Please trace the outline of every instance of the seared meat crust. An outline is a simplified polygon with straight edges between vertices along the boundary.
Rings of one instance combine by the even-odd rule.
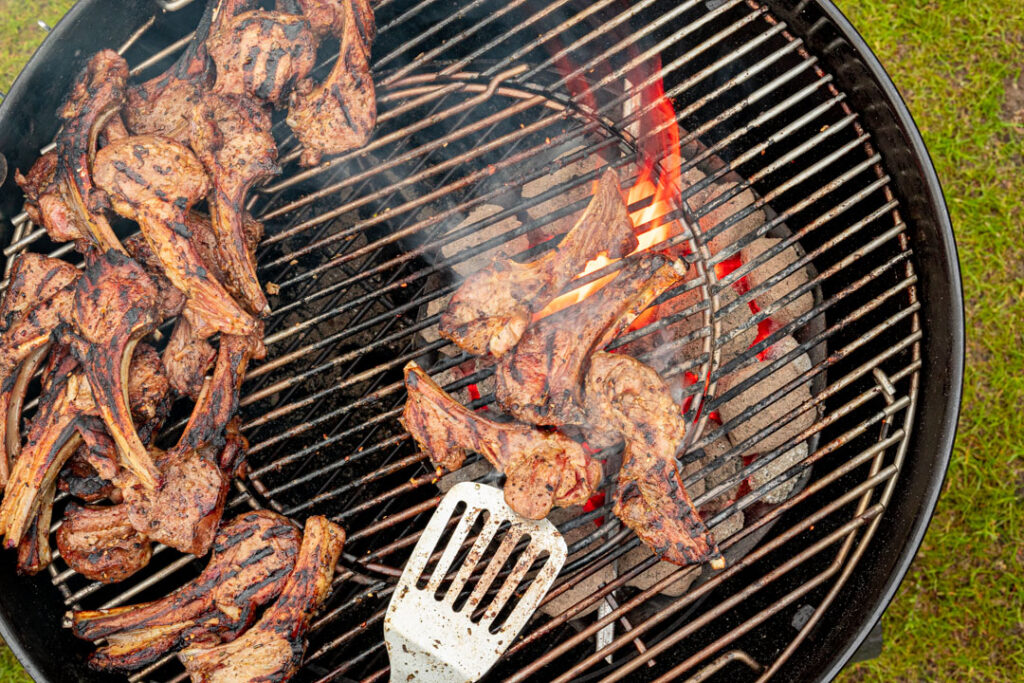
[[[270,312],[257,276],[255,258],[246,238],[244,203],[249,190],[255,183],[268,179],[281,171],[276,164],[277,148],[271,133],[271,122],[268,113],[248,97],[208,94],[194,110],[191,120],[191,145],[204,165],[212,181],[209,203],[213,230],[216,237],[216,259],[226,279],[224,283],[252,313],[263,316]]]
[[[86,506],[70,503],[65,511],[64,519],[56,534],[56,542],[62,558],[70,567],[87,578],[106,583],[112,583],[122,581],[146,566],[152,557],[152,546],[149,540],[135,529],[129,521],[123,505],[101,507]]]
[[[637,243],[615,172],[609,170],[601,178],[593,198],[584,212],[556,249],[527,264],[499,258],[491,265],[471,275],[455,293],[439,322],[439,333],[470,354],[501,356],[516,346],[531,321],[533,314],[543,309],[599,254],[605,253],[613,259],[634,251]]]
[[[148,488],[155,488],[161,483],[161,476],[137,432],[129,405],[128,386],[129,370],[136,343],[153,330],[159,321],[157,317],[157,290],[151,279],[137,263],[120,252],[109,251],[90,262],[77,283],[74,304],[70,318],[73,329],[68,335],[73,353],[80,364],[95,397],[98,411],[115,442],[122,462]],[[166,393],[166,384],[158,389]]]
[[[696,564],[711,560],[713,566],[724,566],[718,547],[697,512],[684,487],[676,466],[675,453],[685,435],[685,424],[667,386],[654,369],[627,355],[598,352],[592,356],[585,389],[587,412],[592,422],[619,431],[625,440],[625,452],[615,495],[614,513],[628,526],[661,558],[679,565]]]
[[[502,357],[496,369],[495,397],[505,412],[524,422],[540,425],[586,424],[581,392],[589,357],[627,329],[637,316],[683,277],[685,270],[683,266],[656,255],[635,261],[623,267],[612,280],[581,303],[539,321],[530,327],[512,352]]]
[[[321,516],[311,516],[306,522],[302,542],[294,568],[278,598],[253,627],[231,642],[221,645],[196,644],[180,652],[179,656],[194,683],[224,683],[245,681],[280,682],[292,677],[301,663],[306,648],[305,635],[313,618],[330,593],[332,577],[345,540],[345,534],[342,528]]]
[[[300,530],[290,520],[269,511],[257,511],[241,515],[223,526],[216,536],[210,561],[199,577],[158,601],[97,611],[78,611],[71,614],[72,632],[80,638],[91,640],[106,639],[107,643],[89,658],[92,668],[108,671],[130,671],[154,662],[165,654],[195,642],[212,642],[232,640],[255,620],[258,609],[280,595],[295,565],[301,540]]]
[[[506,474],[505,499],[519,514],[532,519],[543,519],[553,506],[567,506],[584,503],[597,491],[602,475],[600,464],[592,459],[581,445],[558,432],[545,432],[519,423],[498,423],[468,409],[445,392],[414,362],[405,366],[405,380],[408,396],[402,419],[404,426],[435,463],[451,471],[460,468],[469,450],[480,453],[497,469]]]
[[[203,166],[189,149],[171,140],[154,136],[135,136],[114,143],[97,152],[94,168],[96,183],[109,193],[114,211],[138,223],[151,249],[163,265],[166,276],[188,299],[187,306],[211,329],[227,334],[253,334],[257,327],[256,321],[240,307],[208,270],[191,240],[186,218],[192,205],[207,194],[208,182]]]
[[[300,162],[303,166],[315,166],[324,154],[333,155],[363,146],[368,142],[376,122],[375,90],[369,64],[370,50],[376,32],[372,8],[367,0],[302,0],[301,5],[315,31],[320,34],[331,32],[339,39],[339,55],[328,77],[319,86],[311,78],[300,81],[291,97],[287,122],[304,147]]]
[[[306,19],[295,15],[272,11],[252,10],[225,19],[213,28],[207,44],[207,49],[215,65],[217,74],[214,92],[224,95],[249,96],[271,103],[278,102],[290,92],[293,86],[307,75],[315,65],[317,42]]]

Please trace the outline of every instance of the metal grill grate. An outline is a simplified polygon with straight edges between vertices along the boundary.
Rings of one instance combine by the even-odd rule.
[[[683,228],[669,243],[687,246],[693,277],[669,296],[698,295],[684,313],[701,315],[704,323],[692,336],[704,349],[665,372],[711,378],[689,386],[694,427],[683,464],[797,385],[814,385],[810,400],[684,479],[690,487],[808,408],[817,412],[813,425],[696,497],[698,507],[734,487],[802,441],[815,446],[788,474],[812,470],[810,482],[790,501],[767,508],[722,545],[734,558],[726,572],[703,576],[684,596],[670,599],[660,593],[689,571],[681,568],[643,591],[626,584],[656,563],[653,557],[627,567],[621,561],[640,541],[611,518],[609,503],[559,525],[564,532],[585,528],[548,602],[614,564],[618,574],[559,616],[537,616],[491,677],[542,680],[756,676],[776,672],[805,637],[850,573],[876,527],[902,463],[916,402],[920,332],[910,240],[870,137],[815,59],[764,6],[742,0],[670,4],[645,0],[627,8],[607,0],[584,5],[563,0],[539,9],[524,0],[498,5],[479,0],[454,8],[434,0],[384,0],[375,6],[380,34],[373,53],[380,112],[376,137],[367,147],[303,171],[284,123],[277,124],[286,174],[255,193],[250,209],[267,223],[259,256],[262,281],[278,286],[267,327],[268,358],[250,369],[241,401],[252,474],[229,503],[229,512],[265,505],[298,518],[320,512],[343,524],[350,535],[332,597],[314,626],[303,677],[324,680],[383,680],[388,674],[380,624],[396,575],[439,499],[434,470],[397,423],[404,399],[400,369],[415,359],[437,376],[468,361],[431,333],[438,319],[429,306],[454,291],[453,267],[581,209],[586,199],[549,210],[550,200],[589,186],[603,165],[617,167],[625,188],[637,182],[638,156],[636,92],[661,77],[678,118],[685,169],[701,168],[705,180],[683,189],[682,200],[735,176],[743,181],[703,207],[678,206],[668,216]],[[86,581],[56,560],[50,571],[68,606],[111,607],[159,594],[193,576],[202,563],[158,549],[150,569],[113,588]],[[722,426],[708,415],[805,352],[812,366]],[[724,363],[722,347],[806,293],[814,294],[814,308]],[[722,320],[810,263],[816,276],[727,332]],[[795,243],[805,255],[755,288],[727,299],[724,292]],[[187,36],[152,56],[141,55],[145,29],[125,48],[143,76],[154,73],[185,44]],[[770,251],[719,278],[717,267],[762,235],[783,237]],[[445,387],[473,408],[488,406],[492,397],[470,395],[491,373],[484,366]],[[21,215],[6,256],[28,247],[48,251],[45,234]],[[774,482],[750,491],[708,520],[714,526],[739,511],[755,511]],[[761,210],[766,217],[715,254],[707,244]],[[183,680],[182,669],[171,657],[137,674],[134,679]],[[757,355],[788,334],[800,343],[781,358],[758,363]],[[717,380],[757,362],[757,373],[722,393]],[[732,214],[714,210],[749,188],[757,201]],[[508,198],[526,184],[550,182],[535,196]],[[566,180],[559,171],[580,162],[590,170]],[[469,248],[456,248],[474,233],[490,238]],[[622,344],[657,332],[654,324],[631,334]],[[598,613],[572,619],[597,604]],[[484,216],[482,204],[501,208]]]

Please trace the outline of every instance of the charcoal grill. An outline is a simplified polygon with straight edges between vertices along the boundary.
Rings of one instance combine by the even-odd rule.
[[[266,359],[250,369],[241,400],[252,470],[228,504],[231,511],[266,506],[297,518],[321,512],[344,525],[350,535],[332,596],[314,626],[301,680],[386,680],[388,671],[380,621],[403,562],[439,499],[438,475],[396,422],[403,403],[402,365],[416,359],[437,376],[465,362],[436,336],[429,302],[443,300],[457,285],[454,266],[582,208],[583,201],[547,209],[549,200],[588,186],[602,166],[614,166],[629,189],[657,136],[644,127],[641,90],[662,79],[680,132],[683,169],[702,169],[704,184],[739,179],[718,204],[749,188],[757,201],[733,215],[685,203],[703,188],[689,185],[664,217],[680,226],[669,242],[684,247],[694,276],[672,296],[694,295],[699,352],[670,368],[700,378],[686,389],[692,430],[681,463],[691,463],[730,427],[711,419],[715,410],[804,352],[812,361],[809,368],[732,421],[743,422],[799,385],[814,389],[798,410],[814,409],[814,423],[791,440],[809,443],[808,455],[785,474],[802,476],[796,494],[780,505],[761,502],[776,483],[745,491],[709,524],[744,510],[748,524],[723,544],[733,559],[725,572],[703,574],[681,598],[660,595],[685,569],[642,591],[627,584],[655,563],[652,557],[626,568],[618,561],[640,543],[600,504],[560,525],[564,532],[582,529],[551,599],[615,563],[618,573],[558,616],[538,615],[488,678],[513,680],[828,679],[846,662],[878,618],[908,568],[935,505],[952,446],[962,378],[963,317],[955,247],[938,180],[909,114],[877,60],[836,8],[823,0],[639,2],[382,0],[374,5],[380,34],[373,50],[380,116],[373,142],[306,171],[282,121],[276,123],[286,173],[255,192],[250,209],[266,221],[268,235],[259,253],[261,277],[272,293]],[[81,0],[51,33],[0,107],[0,146],[11,168],[26,169],[56,133],[55,109],[84,60],[98,48],[119,46],[140,78],[156,74],[183,48],[200,12],[199,2]],[[16,577],[12,561],[0,562],[2,635],[38,681],[109,680],[83,667],[88,648],[59,626],[65,609],[108,607],[159,596],[196,574],[203,563],[159,548],[150,567],[120,586],[89,583],[57,559],[47,575]],[[756,263],[725,273],[721,265],[766,233],[800,248],[801,259],[742,296],[723,297]],[[20,212],[21,194],[10,181],[0,191],[7,259],[25,248],[75,259],[70,247],[55,245]],[[725,361],[721,352],[732,338],[808,292],[813,309]],[[805,266],[814,277],[731,331],[720,324],[730,313]],[[718,380],[747,364],[786,334],[800,343],[787,357],[764,363],[741,385],[718,392]],[[476,408],[490,404],[484,368],[450,381],[447,389]],[[696,500],[700,505],[769,464],[793,443],[768,451]],[[170,657],[136,674],[131,680],[182,681],[182,668]],[[752,215],[764,217],[713,254],[710,242]],[[741,451],[741,444],[685,479],[691,485]],[[445,247],[487,230],[488,240],[445,252]],[[558,171],[582,160],[590,170],[567,180]],[[759,440],[793,419],[785,415],[748,440]],[[524,198],[521,187],[546,178],[542,191]],[[669,172],[657,153],[656,177]]]

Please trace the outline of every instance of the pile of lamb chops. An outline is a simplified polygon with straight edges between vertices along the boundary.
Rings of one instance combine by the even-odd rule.
[[[633,253],[639,246],[615,172],[609,169],[599,180],[590,204],[556,248],[528,264],[500,258],[467,278],[452,297],[439,322],[439,333],[468,353],[488,358],[495,366],[495,400],[509,422],[490,419],[459,404],[413,362],[404,370],[408,399],[403,415],[404,426],[437,466],[451,472],[461,467],[469,451],[480,453],[505,476],[504,492],[507,503],[524,517],[542,519],[556,506],[566,507],[586,503],[599,489],[604,471],[593,453],[623,443],[624,451],[614,495],[614,514],[662,559],[680,565],[708,562],[715,568],[724,568],[724,559],[682,484],[674,458],[685,437],[685,423],[667,385],[655,370],[627,353],[609,353],[603,348],[627,330],[659,297],[667,296],[686,279],[686,266],[666,254]],[[619,269],[599,290],[572,306],[552,314],[538,316],[600,254],[621,260]],[[566,433],[582,434],[589,448]]]
[[[199,556],[207,554],[217,534],[229,483],[242,466],[247,446],[235,416],[240,386],[248,361],[265,356],[262,317],[270,313],[253,258],[264,228],[243,209],[250,188],[280,172],[270,118],[271,108],[287,109],[287,122],[302,145],[302,165],[364,145],[375,124],[376,104],[368,57],[376,28],[367,0],[279,0],[271,11],[255,0],[211,0],[186,51],[165,73],[141,84],[130,85],[128,64],[117,54],[106,49],[91,57],[58,113],[62,123],[54,148],[17,179],[26,196],[25,210],[56,242],[73,241],[86,262],[82,271],[62,261],[28,252],[16,257],[0,311],[0,482],[4,487],[0,524],[4,547],[18,548],[19,571],[33,574],[51,562],[48,534],[55,491],[60,487],[85,504],[68,504],[57,540],[62,558],[80,574],[105,582],[123,580],[149,563],[153,541]],[[175,396],[191,397],[195,407],[177,443],[164,452],[153,445]],[[320,40],[329,35],[339,40],[339,58],[323,83],[310,78]],[[23,429],[22,416],[27,387],[41,370],[42,388],[36,413]],[[177,319],[162,355],[149,343],[158,324]],[[110,223],[114,215],[136,222],[140,233],[121,240]]]

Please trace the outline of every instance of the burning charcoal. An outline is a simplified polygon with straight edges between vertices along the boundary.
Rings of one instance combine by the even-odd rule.
[[[811,369],[811,362],[807,354],[800,354],[795,359],[779,368],[719,407],[720,414],[724,422],[730,422],[749,407],[758,404],[775,391]],[[800,406],[811,398],[810,384],[805,382],[771,404],[760,408],[756,413],[733,427],[729,434],[730,442],[738,444],[762,429],[776,424],[794,413]],[[752,452],[767,452],[790,441],[815,422],[816,412],[813,408],[805,410],[793,419],[751,446]],[[754,363],[722,379],[719,383],[719,395],[743,382],[763,367],[762,363],[767,363],[783,356],[797,347],[797,342],[787,335],[774,345],[768,348],[761,363]]]
[[[564,190],[547,200],[527,209],[527,213],[531,219],[542,221],[543,225],[538,228],[536,238],[538,242],[566,233],[572,227],[585,207],[581,204],[578,210],[560,218],[548,221],[543,220],[547,216],[574,203],[587,199],[593,192],[592,184],[587,182],[571,182],[594,169],[591,161],[589,165],[585,159],[565,166],[523,185],[521,193],[524,200],[528,200],[552,189],[564,188]]]
[[[694,196],[687,199],[687,203],[694,212],[701,214],[698,219],[702,232],[707,232],[729,220],[736,214],[747,209],[754,204],[755,198],[752,190],[747,188],[704,214],[704,206],[733,191],[737,184],[733,182],[725,182],[720,184],[714,184],[698,192]],[[763,210],[757,209],[718,233],[707,244],[712,255],[715,255],[764,223],[766,218]]]
[[[806,442],[802,442],[789,450],[779,455],[769,464],[749,476],[749,485],[751,489],[756,489],[768,483],[807,458],[809,450]],[[763,496],[762,500],[768,503],[777,504],[783,503],[791,497],[799,479],[799,473],[779,484]]]
[[[757,333],[757,326],[750,323],[751,310],[747,304],[743,302],[721,318],[720,334],[724,338],[739,328],[740,332],[721,347],[719,366],[722,366],[746,352],[756,339]],[[735,300],[738,295],[732,287],[728,287],[719,292],[719,305],[723,308]]]
[[[661,561],[628,582],[627,585],[642,590],[649,588],[666,577],[678,571],[681,567],[665,561]],[[719,544],[741,530],[744,524],[744,512],[737,511],[710,530]],[[692,567],[681,575],[677,580],[661,591],[661,594],[670,597],[678,597],[685,594],[700,575],[701,567]],[[649,549],[641,546],[630,551],[618,561],[618,573],[622,574],[652,555]]]
[[[509,216],[499,221],[487,223],[475,231],[441,247],[442,256],[447,260],[456,258],[463,252],[471,249],[487,241],[503,235],[521,226],[521,222],[513,216]],[[529,248],[529,239],[524,235],[507,239],[501,243],[460,262],[451,264],[451,268],[460,275],[465,277],[488,265],[498,258],[512,258]],[[467,216],[452,232],[485,220],[503,211],[503,207],[492,204],[484,204],[472,209]]]
[[[427,317],[437,316],[444,312],[448,305],[451,295],[433,299],[427,302]],[[438,329],[436,325],[432,325],[421,330],[420,334],[426,343],[432,343],[441,339]],[[449,356],[455,356],[460,353],[460,349],[453,344],[448,344],[440,348],[441,352]]]
[[[540,607],[550,617],[555,617],[573,606],[616,578],[615,563],[611,562]],[[587,522],[565,532],[564,537],[568,547],[580,541],[595,530],[594,522]],[[583,514],[583,509],[579,506],[553,510],[548,519],[554,524],[561,525]],[[576,555],[582,555],[592,551],[601,545],[607,539],[603,537],[595,540]],[[600,606],[602,601],[598,601],[572,618],[580,618],[592,613]],[[647,549],[643,548],[644,552],[649,553]]]
[[[795,246],[790,246],[763,264],[753,269],[747,276],[751,289],[760,288],[765,281],[796,261],[799,257]],[[755,300],[764,308],[809,281],[809,276],[805,267],[800,267],[780,282],[757,295]],[[813,296],[809,290],[772,315],[773,320],[781,326],[810,311],[814,304]],[[743,262],[747,264],[782,241],[774,238],[761,237],[742,249]]]
[[[438,482],[437,485],[442,495],[447,493],[455,484],[470,481],[479,481],[485,478],[496,480],[500,475],[486,459],[480,457],[480,459],[443,476]]]
[[[681,568],[677,565],[664,561],[660,561],[636,577],[628,581],[627,585],[644,591],[671,574],[678,573]],[[701,567],[690,567],[681,574],[680,578],[661,591],[661,594],[670,597],[678,597],[684,595],[701,573]],[[652,552],[645,546],[636,547],[618,560],[618,573],[624,573],[649,557]]]
[[[717,468],[707,475],[704,481],[706,491],[713,489],[738,473],[742,468],[742,458],[733,455],[724,460]],[[713,514],[723,509],[736,499],[741,482],[737,481],[725,491],[699,507],[700,512]],[[719,437],[705,448],[705,456],[701,461],[701,467],[705,467],[711,463],[722,459],[732,446],[726,437]]]

